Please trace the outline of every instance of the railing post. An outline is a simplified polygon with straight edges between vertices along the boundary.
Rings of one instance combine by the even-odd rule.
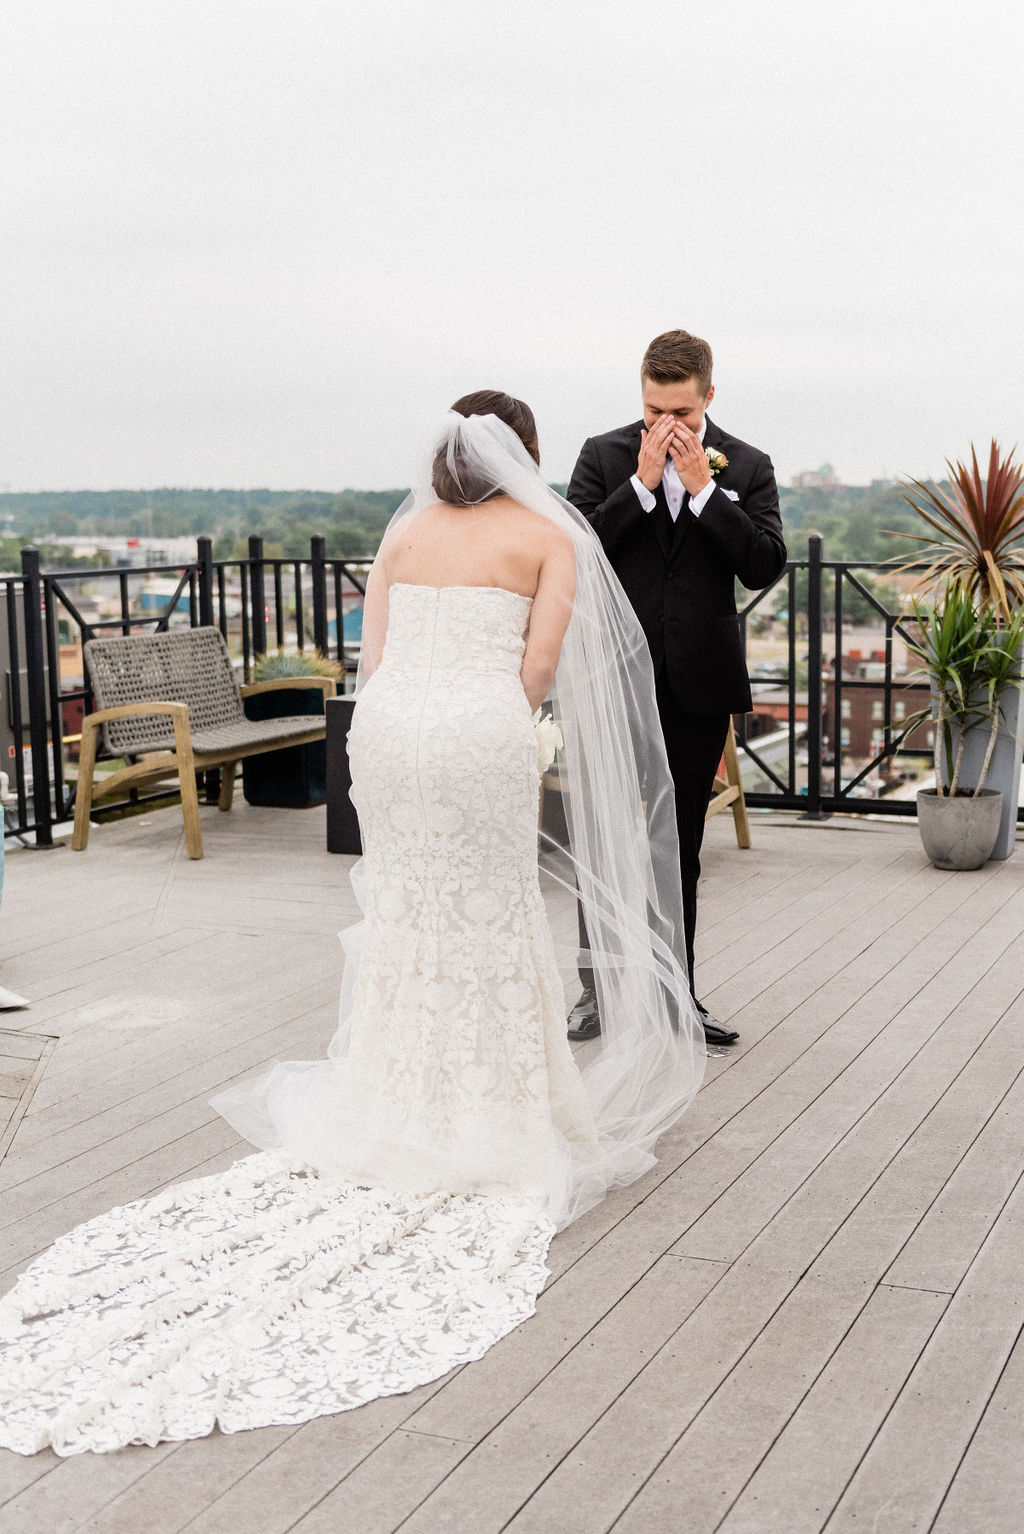
[[[252,627],[253,652],[257,656],[264,655],[267,650],[266,627],[266,602],[263,559],[263,539],[258,535],[250,535],[248,542],[251,579]]]
[[[315,648],[323,654],[327,654],[328,646],[327,595],[325,555],[325,538],[321,535],[313,535],[311,539],[311,566],[313,625],[313,640]],[[337,616],[340,643],[341,612]]]
[[[204,626],[213,626],[215,622],[214,611],[214,596],[213,592],[214,578],[212,556],[212,540],[206,535],[197,538],[198,593],[199,625]]]
[[[822,540],[819,534],[811,534],[808,544],[808,724],[807,747],[808,765],[807,806],[803,819],[820,820],[827,818],[822,809],[821,773],[822,767]]]
[[[33,816],[35,824],[35,844],[39,847],[53,847],[53,819],[47,743],[47,705],[46,672],[41,605],[41,586],[38,548],[27,546],[21,550],[24,591],[25,659],[29,712],[29,728],[33,783]],[[14,686],[20,687],[20,677],[12,678]]]
[[[212,556],[212,541],[208,535],[201,535],[197,539],[198,619],[200,626],[215,626],[214,589],[214,574]],[[221,775],[219,769],[211,769],[202,774],[205,803],[217,803],[219,799]]]

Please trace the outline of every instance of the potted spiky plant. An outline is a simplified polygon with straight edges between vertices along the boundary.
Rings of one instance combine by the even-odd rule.
[[[1024,608],[1016,609],[1005,624],[1000,624],[991,608],[979,611],[970,594],[957,581],[948,581],[939,602],[928,607],[915,598],[910,602],[915,631],[904,638],[932,683],[932,705],[907,723],[910,728],[928,716],[934,720],[935,787],[917,793],[918,821],[924,847],[933,863],[943,869],[971,869],[979,867],[992,855],[1001,823],[1003,792],[985,784],[1002,728],[1004,698],[1018,689],[1021,678],[1020,651],[1024,635]],[[981,762],[969,786],[964,784],[964,769],[970,744],[977,739]]]
[[[987,626],[987,639],[978,636],[981,650],[988,646],[992,663],[996,664],[993,644],[1007,654],[1011,673],[1001,683],[999,707],[989,730],[977,727],[973,713],[961,719],[951,714],[947,730],[955,745],[938,763],[937,787],[950,787],[953,764],[959,762],[958,786],[978,788],[983,782],[1003,795],[1001,820],[992,856],[1001,859],[1011,855],[1015,841],[1021,762],[1024,751],[1024,713],[1019,673],[1019,655],[1007,652],[1016,615],[1024,608],[1024,469],[1013,452],[1004,456],[994,438],[990,444],[987,472],[983,475],[973,443],[969,463],[947,461],[950,478],[945,486],[910,478],[902,496],[921,518],[928,531],[895,534],[915,541],[920,547],[915,559],[902,567],[915,573],[917,590],[945,608],[950,585],[957,587],[973,610],[977,623]],[[992,683],[980,682],[983,691]]]
[[[319,679],[335,685],[344,677],[344,667],[315,650],[290,652],[280,650],[257,657],[252,674],[253,683],[275,683],[275,687],[243,696],[246,716],[257,720],[306,713],[324,713],[326,690],[310,683]],[[308,807],[326,802],[326,754],[323,740],[243,759],[243,794],[249,804],[272,807]]]

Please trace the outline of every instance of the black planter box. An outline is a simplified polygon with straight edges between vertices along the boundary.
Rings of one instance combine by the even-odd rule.
[[[355,701],[353,696],[340,696],[328,699],[326,707],[327,795],[327,852],[359,855],[362,850],[358,818],[350,797],[351,777],[347,749],[347,742]]]
[[[243,790],[246,801],[253,806],[303,808],[324,803],[326,798],[326,753],[324,740],[282,749],[243,759]],[[309,688],[283,688],[249,696],[244,699],[245,716],[253,721],[307,714],[312,715],[324,714],[324,697],[321,690]]]

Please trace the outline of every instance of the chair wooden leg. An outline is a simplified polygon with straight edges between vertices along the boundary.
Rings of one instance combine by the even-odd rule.
[[[218,808],[222,811],[230,811],[232,807],[237,764],[235,760],[221,765],[220,770],[221,778]]]
[[[198,797],[194,768],[190,765],[187,772],[183,764],[180,775],[181,797],[187,854],[190,859],[201,859],[204,855],[200,823]]]
[[[197,860],[203,858],[203,847],[200,823],[194,756],[188,724],[175,717],[174,724],[175,745],[178,762],[178,771],[187,853],[189,858]]]
[[[79,771],[76,790],[74,827],[72,839],[72,850],[86,850],[89,838],[90,816],[93,798],[94,776],[97,742],[97,726],[84,723],[82,731],[79,756]]]
[[[739,789],[737,797],[731,805],[738,848],[751,848],[751,834],[743,790],[737,749],[733,724],[731,719],[724,751],[727,779]]]

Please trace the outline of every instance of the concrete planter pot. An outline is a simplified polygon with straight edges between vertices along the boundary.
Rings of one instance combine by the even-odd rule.
[[[980,868],[991,857],[999,832],[1003,806],[1003,794],[997,790],[983,789],[978,796],[940,797],[935,790],[920,790],[917,795],[918,824],[924,850],[934,865],[941,869],[962,871]]]
[[[985,781],[985,792],[990,789],[1001,793],[1003,802],[999,830],[990,856],[997,860],[1007,859],[1014,853],[1017,824],[1017,813],[1022,760],[1024,753],[1024,693],[1019,686],[1005,689],[1000,701],[1000,730]],[[965,745],[963,762],[959,782],[963,789],[972,789],[976,786],[983,762],[988,731],[985,725],[969,732]],[[959,744],[959,731],[953,726],[953,749],[955,754]],[[943,761],[943,784],[948,787],[946,769]],[[1024,664],[1024,655],[1018,658]]]

